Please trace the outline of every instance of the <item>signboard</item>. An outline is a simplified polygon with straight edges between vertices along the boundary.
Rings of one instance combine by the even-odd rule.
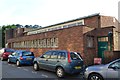
[[[94,64],[101,64],[102,63],[102,59],[100,58],[94,58]]]

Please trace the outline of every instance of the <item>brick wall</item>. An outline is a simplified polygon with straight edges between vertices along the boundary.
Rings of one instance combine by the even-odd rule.
[[[114,20],[114,18],[110,16],[100,16],[101,26],[101,27],[114,26],[115,25]]]
[[[82,54],[83,50],[82,52],[83,48],[83,35],[82,35],[83,33],[82,28],[84,27],[80,26],[76,26],[78,27],[73,27],[60,30],[52,31],[38,34],[26,36],[20,37],[15,38],[11,39],[8,40],[9,43],[14,42],[24,41],[29,40],[40,39],[47,38],[58,37],[58,48],[49,48],[37,49],[29,49],[33,51],[34,50],[35,54],[38,54],[39,55],[47,51],[47,50],[54,49],[59,49],[71,51],[74,51],[81,52]]]
[[[93,28],[98,28],[100,24],[99,20],[100,22],[99,16],[93,16],[95,17],[90,17],[85,19],[85,25],[89,26]]]
[[[104,54],[104,63],[107,63],[116,59],[120,58],[120,51],[105,51]]]
[[[34,52],[34,53],[36,57],[39,56],[45,52],[49,50],[55,50],[53,49],[59,50],[57,49],[62,50],[75,51],[80,53],[83,58],[84,61],[86,65],[94,64],[93,63],[94,56],[95,58],[97,54],[96,55],[96,50],[95,46],[93,49],[87,48],[86,50],[86,38],[83,38],[87,35],[83,35],[86,33],[83,33],[92,30],[91,28],[85,29],[84,30],[85,26],[75,26],[73,27],[72,27],[64,29],[53,31],[43,33],[32,35],[21,37],[19,37],[11,39],[8,40],[9,43],[22,41],[29,40],[39,39],[48,38],[57,37],[58,39],[58,47],[56,48],[30,48],[24,49],[26,48],[20,48],[23,50],[29,50],[33,52]],[[84,32],[82,31],[85,30]],[[91,34],[90,32],[89,34]]]
[[[14,29],[13,33],[14,32],[13,36],[15,37],[19,37],[23,36],[24,28],[18,28]]]

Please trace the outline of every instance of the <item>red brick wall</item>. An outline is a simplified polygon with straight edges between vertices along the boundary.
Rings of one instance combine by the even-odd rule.
[[[96,58],[97,56],[98,51],[97,48],[98,48],[97,41],[97,36],[107,36],[108,33],[111,29],[112,31],[112,28],[96,29],[85,28],[85,26],[75,26],[77,27],[73,27],[60,30],[53,31],[37,34],[26,36],[16,38],[12,39],[9,39],[8,42],[16,42],[29,40],[40,39],[48,38],[57,37],[58,39],[58,47],[56,48],[31,48],[26,50],[29,50],[35,53],[35,56],[39,56],[45,52],[49,50],[56,49],[62,50],[75,51],[81,53],[81,54],[84,59],[84,61],[86,65],[89,65],[93,64],[95,56]],[[88,48],[87,46],[87,42],[86,44],[87,40],[86,37],[87,35],[92,36],[94,36],[94,47],[92,48]]]
[[[108,16],[100,16],[101,27],[104,27],[115,26],[118,31],[118,25],[119,27],[118,19],[117,21],[114,17]]]
[[[99,16],[93,16],[95,17],[90,17],[85,19],[85,25],[95,28],[98,28],[100,24],[99,22],[100,20],[99,21]]]
[[[37,49],[38,48],[34,49],[29,49],[34,52],[36,56],[38,56],[43,53],[49,50],[54,49],[58,49],[72,51],[76,51],[82,53],[83,53],[83,32],[82,30],[83,26],[76,26],[78,27],[73,27],[60,30],[52,31],[38,34],[21,37],[19,37],[12,39],[8,40],[8,42],[16,42],[28,40],[41,39],[46,38],[50,38],[57,37],[58,39],[58,48],[45,48],[39,49],[41,48]]]
[[[108,36],[109,31],[110,32],[113,32],[113,27],[108,27],[106,28],[99,28],[95,30],[98,30],[94,33],[98,36]]]
[[[92,30],[84,34],[84,40],[83,38],[84,42],[83,41],[84,45],[84,51],[85,61],[86,59],[85,64],[90,65],[92,65],[94,61],[94,58],[97,57],[97,39],[95,34],[93,33],[95,33],[95,29]],[[94,47],[91,48],[87,47],[87,36],[93,36],[94,38]]]
[[[107,63],[116,59],[120,58],[120,51],[105,51],[104,54],[104,63]]]
[[[100,36],[108,36],[108,33],[114,29],[111,27],[107,27],[109,28],[100,28],[94,29],[90,31],[87,27],[87,29],[83,29],[89,31],[83,34],[84,36],[83,40],[84,48],[83,46],[84,51],[84,53],[83,51],[85,58],[84,56],[85,60],[85,64],[89,64],[89,65],[93,64],[94,60],[94,58],[99,57],[97,56],[98,52],[98,42],[97,38]],[[94,38],[94,47],[92,48],[87,47],[87,36],[93,36]]]
[[[23,36],[24,28],[18,28],[14,29],[13,33],[14,32],[13,36],[16,37],[18,37]],[[8,33],[8,35],[9,35],[9,34]]]

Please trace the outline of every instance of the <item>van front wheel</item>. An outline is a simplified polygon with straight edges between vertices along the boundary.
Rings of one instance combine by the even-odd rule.
[[[63,69],[64,68],[59,67],[56,69],[56,73],[59,78],[60,78],[64,77],[65,73]]]

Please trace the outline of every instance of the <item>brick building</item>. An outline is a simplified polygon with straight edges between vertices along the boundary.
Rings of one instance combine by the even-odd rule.
[[[29,50],[34,52],[35,56],[39,56],[48,50],[55,49],[62,50],[75,51],[79,52],[82,56],[86,65],[90,65],[93,64],[94,60],[95,57],[99,57],[103,59],[103,62],[107,62],[105,60],[109,61],[108,57],[109,58],[113,59],[114,55],[115,55],[114,52],[116,53],[120,51],[120,29],[118,21],[113,17],[107,16],[103,16],[99,14],[94,14],[92,15],[91,15],[64,22],[48,26],[39,29],[28,31],[27,31],[23,28],[14,29],[12,38],[7,39],[7,42],[8,46],[6,47],[17,49],[22,49]],[[8,33],[5,35],[9,35]]]

